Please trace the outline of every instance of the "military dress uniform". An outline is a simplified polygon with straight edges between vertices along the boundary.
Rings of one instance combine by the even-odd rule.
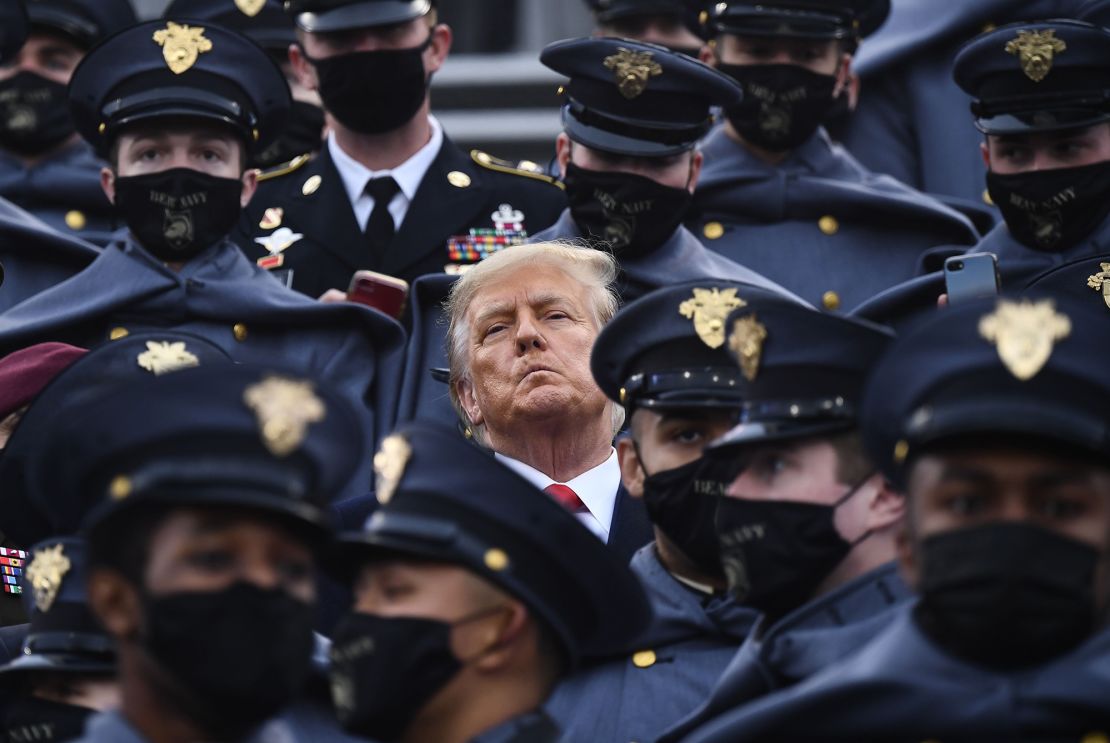
[[[376,435],[383,435],[392,427],[404,340],[401,326],[380,313],[352,304],[322,305],[284,287],[244,257],[231,240],[221,239],[175,271],[154,257],[129,233],[108,247],[86,270],[8,311],[0,321],[0,347],[8,351],[43,340],[68,340],[86,348],[144,330],[173,329],[198,334],[225,350],[234,360],[284,364],[293,369],[333,381],[366,405]],[[74,75],[71,92],[74,115],[83,136],[103,148],[121,122],[188,115],[223,120],[259,146],[268,144],[288,108],[288,88],[279,71],[260,49],[240,36],[213,25],[202,29],[153,21],[118,35],[89,54]],[[166,68],[173,56],[161,47],[181,42],[186,53],[192,40],[198,43],[192,65],[176,75]],[[210,94],[208,81],[214,77],[229,86],[218,95]],[[139,86],[136,94],[116,93],[120,87]],[[157,106],[145,106],[147,95],[158,95]],[[235,81],[245,76],[247,84],[241,89]]]
[[[36,677],[51,676],[78,681],[84,679],[109,680],[116,672],[115,644],[89,611],[86,590],[86,545],[81,538],[48,539],[33,547],[25,578],[24,599],[31,619],[20,655],[0,668],[0,690],[4,691],[0,709],[0,729],[6,741],[39,741],[59,743],[77,738],[83,731],[85,720],[94,713],[91,709],[42,699],[32,695],[28,682]]]
[[[741,94],[738,85],[706,65],[652,44],[612,39],[581,39],[552,43],[541,53],[541,62],[570,79],[564,90],[563,122],[566,135],[577,144],[616,155],[648,158],[669,156],[691,150],[710,128],[713,106],[735,101]],[[653,250],[623,256],[620,248],[615,249],[621,273],[619,294],[628,302],[662,286],[701,279],[722,279],[781,291],[781,287],[749,268],[705,249],[689,231],[680,225]],[[600,239],[597,235],[585,234],[569,208],[551,228],[533,236],[534,241]],[[613,223],[623,219],[615,215],[635,206],[614,204]],[[647,79],[642,88],[627,81],[639,73]],[[600,249],[609,249],[605,242],[599,242]]]
[[[521,225],[521,231],[536,232],[551,225],[566,204],[560,185],[548,175],[519,169],[482,151],[464,152],[444,136],[443,143],[427,171],[388,249],[379,259],[374,256],[368,238],[356,220],[347,191],[333,161],[329,143],[315,159],[301,158],[262,175],[259,188],[233,236],[249,259],[285,280],[291,275],[291,287],[314,298],[331,289],[346,290],[355,271],[369,269],[411,282],[425,274],[455,273],[485,257],[481,251],[459,250],[455,236],[469,236],[470,231],[502,232],[507,224]]]
[[[994,206],[984,186],[985,167],[978,153],[982,138],[965,116],[972,99],[951,81],[951,68],[960,47],[976,36],[1012,21],[1057,18],[1084,18],[1107,4],[1102,0],[983,0],[973,3],[937,3],[926,0],[900,0],[895,3],[889,22],[862,46],[854,66],[861,79],[860,102],[845,126],[842,142],[868,170],[889,175],[906,184],[939,197],[950,196],[970,204]]]
[[[1110,110],[1102,100],[1102,77],[1110,49],[1110,31],[1087,23],[1067,20],[1012,24],[987,33],[966,45],[957,58],[953,72],[957,83],[975,101],[975,126],[986,135],[997,135],[1061,131],[1110,121]],[[1104,176],[1100,181],[1078,183],[1055,194],[1045,194],[1042,202],[1025,201],[1022,208],[1014,208],[971,252],[995,253],[1003,291],[1020,291],[1040,275],[1076,261],[1110,252],[1110,214],[1106,214],[1083,235],[1067,228],[1066,220],[1097,218],[1101,204],[1097,201],[1085,210],[1091,214],[1068,214],[1059,205],[1105,192],[1108,185]],[[930,313],[945,288],[943,273],[937,272],[889,289],[855,309],[858,315],[898,325],[911,324]],[[1043,75],[1032,68],[1031,50],[1022,43],[1023,34],[1028,38],[1050,39],[1066,46],[1063,50],[1050,44]],[[1013,230],[1036,236],[1019,240]]]
[[[582,664],[624,653],[635,644],[651,620],[652,611],[645,593],[631,571],[563,506],[510,469],[474,447],[451,428],[418,421],[404,425],[386,441],[375,459],[380,507],[361,530],[340,535],[332,569],[338,579],[350,582],[360,565],[382,558],[425,560],[455,564],[523,602],[532,616],[546,628],[563,659],[561,676]],[[556,743],[560,731],[542,708],[511,718],[472,739],[472,743]],[[333,645],[333,689],[353,689],[353,697],[375,690],[358,688],[354,669],[343,661],[345,648]],[[346,711],[341,703],[338,711],[342,722]]]
[[[698,707],[706,698],[758,619],[759,611],[741,605],[726,592],[674,574],[661,562],[655,540],[638,551],[630,565],[646,590],[655,618],[633,653],[580,671],[561,683],[546,706],[564,731],[563,741],[650,741]],[[624,307],[605,327],[595,343],[590,362],[595,379],[605,395],[624,406],[630,419],[638,409],[659,412],[677,411],[694,419],[699,413],[740,415],[746,382],[725,348],[725,320],[731,311],[759,297],[787,301],[775,293],[743,283],[711,280],[676,284],[652,292]],[[700,494],[699,502],[682,503],[682,507],[701,514],[711,534],[716,495]],[[655,528],[666,536],[672,525],[656,519]],[[673,548],[681,552],[683,545],[673,540]]]
[[[346,290],[356,270],[369,269],[411,282],[422,275],[459,271],[513,242],[512,237],[538,231],[552,224],[566,203],[560,184],[540,169],[523,170],[481,151],[463,152],[443,132],[437,120],[431,118],[432,139],[404,165],[420,162],[425,171],[411,193],[394,179],[397,190],[375,196],[376,186],[394,172],[363,173],[331,135],[316,159],[300,158],[263,174],[261,186],[242,219],[234,237],[248,257],[300,291],[316,298],[330,289]],[[301,0],[285,4],[300,29],[309,33],[332,33],[412,21],[434,10],[434,1],[398,2],[391,0]],[[373,201],[388,197],[390,205],[400,192],[410,200],[402,220],[390,213],[395,231],[383,246],[373,224],[373,216],[356,218],[355,201],[368,194]],[[341,169],[366,180],[356,188],[343,180]],[[368,106],[385,105],[380,101],[365,101]]]
[[[706,455],[726,461],[742,460],[746,448],[818,438],[857,429],[858,407],[867,375],[894,338],[887,329],[857,320],[814,312],[774,300],[753,299],[728,315],[729,350],[744,373],[742,423],[710,446]],[[883,564],[825,593],[786,610],[781,616],[763,615],[701,706],[662,739],[680,741],[685,733],[725,712],[804,679],[863,644],[894,617],[892,609],[910,597],[893,564]]]
[[[969,219],[926,195],[889,178],[869,172],[820,128],[777,165],[767,164],[729,136],[724,125],[712,133],[702,146],[705,162],[688,226],[709,249],[760,273],[826,310],[848,310],[880,291],[922,272],[925,252],[939,245],[973,245],[980,236]],[[777,0],[757,9],[765,24],[782,15],[782,26],[752,28],[752,5],[744,2],[718,4],[711,20],[718,34],[756,34],[778,38],[835,39],[852,32],[848,16],[819,30],[792,26],[801,11],[791,2]],[[836,1],[820,6],[877,6],[884,4]],[[873,30],[873,21],[863,31]]]
[[[1104,462],[1108,449],[1104,432],[1109,388],[1101,365],[1102,351],[1110,341],[1103,311],[1062,299],[1030,297],[1019,300],[988,299],[950,307],[899,338],[873,372],[860,411],[865,447],[892,482],[904,482],[908,467],[920,451],[952,441],[990,441],[990,437],[1027,438],[1036,445],[1053,444],[1076,456]],[[1087,741],[1103,739],[1109,730],[1110,635],[1094,623],[1083,643],[1034,665],[1017,656],[1008,670],[969,661],[937,643],[922,627],[916,601],[898,610],[893,620],[860,649],[795,687],[722,714],[683,740],[694,743],[778,740],[957,741]]]
[[[106,244],[115,230],[122,226],[100,184],[100,172],[105,163],[86,142],[78,141],[52,152],[29,167],[10,152],[0,149],[0,195],[33,214],[61,233],[80,237],[100,245]],[[128,0],[38,0],[26,3],[32,33],[39,31],[66,36],[85,50],[92,47],[100,41],[137,22],[135,14]]]

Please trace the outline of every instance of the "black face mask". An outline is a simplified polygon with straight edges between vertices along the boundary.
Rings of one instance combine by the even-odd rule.
[[[147,654],[171,680],[161,691],[207,730],[239,737],[272,717],[293,701],[307,680],[314,643],[314,606],[296,599],[281,589],[266,590],[249,583],[238,583],[225,590],[213,592],[188,592],[144,597],[145,631],[141,639]]]
[[[343,125],[354,132],[370,135],[381,134],[398,129],[414,117],[424,102],[430,80],[425,71],[423,53],[432,43],[432,35],[419,47],[399,50],[380,50],[348,53],[319,59],[308,58],[317,70],[320,94],[325,109]]]
[[[185,262],[226,237],[238,221],[241,211],[242,183],[236,179],[215,177],[189,168],[176,168],[170,170],[138,176],[118,177],[115,182],[116,195],[115,204],[138,242],[155,257],[166,262]]]
[[[1051,252],[1063,251],[1076,245],[1093,232],[1110,214],[1110,161],[1078,167],[1003,175],[992,172],[987,173],[988,189],[992,199],[1001,211],[1011,235],[1018,241],[1032,249]]]
[[[644,504],[650,518],[676,547],[701,571],[710,576],[724,578],[714,524],[718,506],[736,472],[736,467],[717,458],[703,457],[680,467],[648,475],[643,482]],[[636,451],[641,463],[644,461],[637,446]]]
[[[325,115],[321,107],[301,101],[294,101],[287,125],[276,141],[252,159],[251,167],[266,169],[285,163],[301,155],[316,152],[321,148]]]
[[[717,531],[724,570],[730,592],[739,603],[759,610],[774,618],[781,617],[810,600],[819,586],[854,547],[871,535],[866,533],[850,544],[838,531],[834,522],[836,510],[856,493],[870,478],[869,474],[833,505],[785,501],[772,501],[730,497],[721,498],[717,515]]]
[[[0,740],[9,741],[48,741],[56,743],[78,739],[82,736],[86,722],[95,711],[88,708],[49,701],[29,696],[13,698],[8,712],[0,717]]]
[[[717,69],[740,83],[744,91],[744,98],[742,102],[725,110],[726,117],[739,134],[752,145],[773,152],[782,152],[794,149],[807,141],[835,110],[838,99],[834,96],[837,80],[835,76],[819,74],[797,65],[732,65],[720,63]]]
[[[414,617],[388,617],[358,613],[350,613],[341,621],[333,635],[330,671],[333,701],[340,723],[347,732],[387,743],[398,739],[423,707],[462,670],[464,664],[451,651],[451,629],[500,611],[499,607],[478,612],[453,623]]]
[[[914,615],[922,629],[940,645],[959,658],[990,668],[1008,669],[1042,664],[1076,647],[1094,631],[1097,621],[1093,592],[1099,553],[1092,547],[1028,524],[999,522],[935,535],[924,540],[920,549],[919,603]]]
[[[668,240],[681,225],[689,209],[692,197],[688,189],[667,187],[651,179],[633,174],[587,170],[568,162],[564,180],[571,214],[584,237],[607,241],[618,259],[632,259],[650,254]]]
[[[24,71],[0,83],[0,146],[18,154],[28,156],[37,156],[54,148],[66,141],[75,131],[67,103],[67,87],[28,71]]]

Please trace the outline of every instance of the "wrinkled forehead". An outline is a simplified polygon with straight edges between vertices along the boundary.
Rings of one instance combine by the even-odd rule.
[[[535,309],[555,305],[567,305],[580,310],[588,310],[590,288],[575,276],[571,270],[551,261],[541,260],[517,264],[499,272],[475,292],[468,306],[468,315],[472,320],[493,314],[517,313],[525,309]]]

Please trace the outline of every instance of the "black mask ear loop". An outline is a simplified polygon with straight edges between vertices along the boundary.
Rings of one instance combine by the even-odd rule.
[[[837,509],[846,502],[856,495],[862,487],[865,484],[878,472],[878,468],[873,468],[868,474],[851,487],[849,491],[836,502],[833,505],[834,514]],[[875,530],[867,529],[863,534],[853,541],[849,543],[851,548],[855,547],[872,536]]]

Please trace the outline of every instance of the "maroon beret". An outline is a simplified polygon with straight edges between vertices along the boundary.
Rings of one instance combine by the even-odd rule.
[[[0,419],[5,418],[29,403],[59,374],[86,353],[85,349],[62,343],[50,342],[28,347],[12,353],[0,360]]]

